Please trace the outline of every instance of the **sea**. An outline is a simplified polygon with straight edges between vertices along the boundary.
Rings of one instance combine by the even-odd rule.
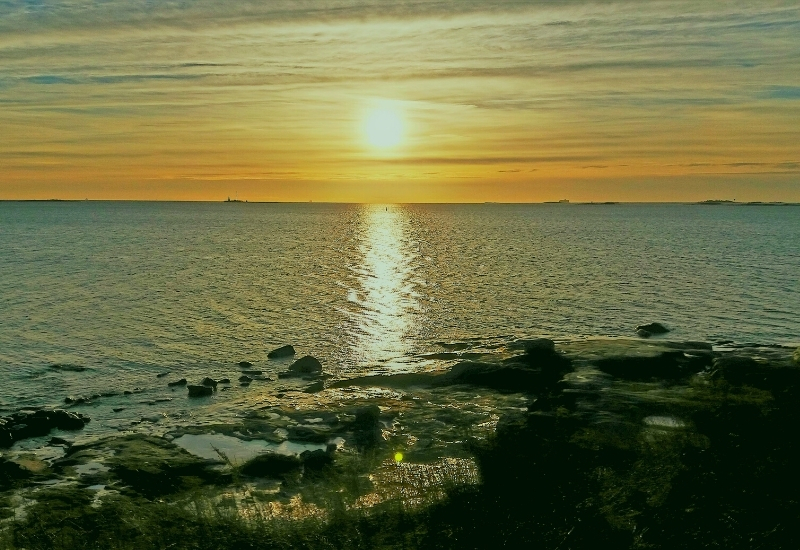
[[[266,360],[268,351],[292,343],[299,355],[314,355],[334,378],[440,368],[460,352],[490,353],[520,338],[543,336],[559,340],[594,338],[636,338],[636,325],[658,321],[670,328],[669,339],[793,346],[800,344],[800,206],[717,204],[422,204],[228,203],[51,201],[0,203],[0,416],[27,407],[64,407],[66,398],[86,397],[88,402],[71,408],[92,416],[90,434],[130,428],[143,420],[223,421],[270,389],[268,381],[238,387],[239,361],[248,361],[273,380],[292,360]],[[166,384],[182,377],[196,384],[205,376],[231,378],[233,386],[202,403]]]

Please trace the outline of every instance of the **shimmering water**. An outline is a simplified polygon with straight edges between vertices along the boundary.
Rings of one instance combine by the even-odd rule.
[[[674,329],[670,338],[769,343],[800,342],[800,207],[664,205],[383,205],[198,203],[0,202],[0,366],[4,375],[1,410],[62,403],[65,396],[141,387],[141,400],[124,405],[134,411],[147,406],[168,412],[187,406],[183,392],[166,393],[165,382],[175,377],[236,376],[236,361],[249,360],[269,374],[286,367],[286,362],[266,362],[266,352],[279,345],[292,343],[300,354],[314,354],[337,377],[382,370],[410,370],[430,364],[420,355],[448,350],[438,343],[459,343],[479,349],[491,348],[517,337],[540,335],[565,338],[605,335],[631,335],[639,322],[660,321]],[[62,374],[46,367],[55,363],[87,366],[89,371]],[[174,374],[159,380],[154,375],[168,370]],[[112,417],[96,404],[95,415]]]

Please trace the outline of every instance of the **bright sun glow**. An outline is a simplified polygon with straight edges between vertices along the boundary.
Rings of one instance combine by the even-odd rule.
[[[378,148],[388,148],[397,146],[401,142],[403,135],[403,122],[399,112],[395,109],[387,107],[376,108],[368,112],[366,120],[366,135],[368,143],[372,146]]]

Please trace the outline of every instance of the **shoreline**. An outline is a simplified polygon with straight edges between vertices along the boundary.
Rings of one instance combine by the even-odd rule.
[[[78,491],[91,497],[94,507],[132,498],[155,505],[159,500],[178,503],[201,494],[204,499],[243,490],[253,497],[224,505],[237,517],[279,518],[287,510],[306,518],[315,517],[325,525],[333,521],[324,502],[340,490],[343,471],[351,471],[357,487],[345,498],[349,507],[379,511],[394,501],[412,515],[436,506],[451,506],[458,491],[504,494],[507,500],[522,487],[538,492],[548,470],[558,478],[613,472],[604,482],[629,495],[621,501],[606,500],[595,481],[583,488],[579,498],[606,503],[591,512],[605,534],[636,539],[637,528],[654,525],[650,512],[677,514],[675,488],[684,472],[705,472],[703,463],[687,462],[686,453],[733,453],[729,432],[749,454],[744,459],[772,460],[773,475],[785,475],[783,457],[795,457],[793,444],[778,435],[800,414],[800,350],[776,346],[716,346],[703,342],[607,338],[556,343],[546,339],[520,340],[493,355],[457,361],[442,371],[333,380],[316,371],[302,374],[313,391],[294,390],[268,397],[256,407],[239,411],[238,422],[135,432],[80,441],[79,432],[49,432],[51,454],[2,448],[0,482],[5,530],[27,525],[27,511],[63,492]],[[776,506],[758,496],[751,506]],[[557,462],[542,461],[543,452]],[[564,466],[577,459],[574,471]],[[409,479],[427,479],[415,486]],[[713,486],[723,495],[729,488]]]

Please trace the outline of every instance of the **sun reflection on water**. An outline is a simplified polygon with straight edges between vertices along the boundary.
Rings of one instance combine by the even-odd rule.
[[[397,364],[409,353],[408,336],[413,327],[413,317],[419,307],[414,289],[415,285],[413,275],[416,252],[411,244],[408,214],[403,207],[392,205],[365,205],[361,218],[359,237],[360,264],[353,266],[356,282],[348,294],[348,301],[357,306],[351,310],[351,352],[358,363],[372,366]]]

